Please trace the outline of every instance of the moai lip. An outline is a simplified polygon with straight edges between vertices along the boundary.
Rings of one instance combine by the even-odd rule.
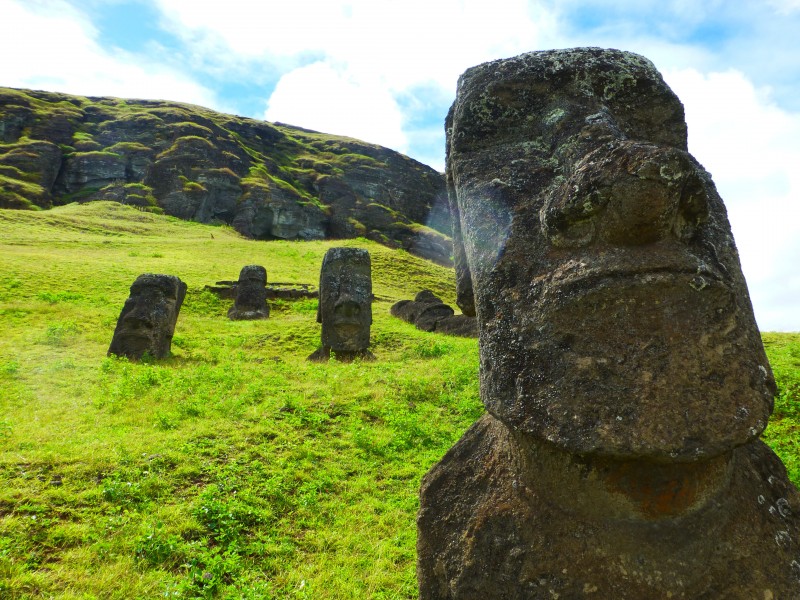
[[[187,285],[177,277],[171,275],[153,274],[142,274],[135,280],[130,289],[130,294],[121,311],[108,352],[108,354],[123,356],[136,360],[140,359],[146,354],[156,358],[162,358],[169,355],[175,327],[181,306],[187,290]]]

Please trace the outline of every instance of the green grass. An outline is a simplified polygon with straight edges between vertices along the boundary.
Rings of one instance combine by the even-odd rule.
[[[790,477],[796,485],[800,485],[800,333],[764,333],[762,337],[778,386],[778,393],[775,399],[775,409],[763,438],[781,458],[786,466]]]
[[[244,240],[228,228],[199,225],[106,202],[64,206],[37,213],[0,209],[0,598],[415,598],[415,517],[420,477],[483,411],[477,396],[477,341],[426,334],[388,315],[390,304],[427,286],[453,304],[453,272],[362,239],[336,243],[370,249],[375,290],[372,348],[378,361],[318,364],[305,361],[320,341],[315,301],[274,302],[269,320],[251,322],[227,320],[228,304],[202,289],[218,280],[234,279],[244,264],[264,264],[272,281],[316,283],[323,254],[334,242],[259,242]],[[131,283],[142,272],[176,274],[189,285],[169,359],[136,363],[105,356],[113,329]]]
[[[315,300],[276,301],[268,321],[228,321],[228,303],[203,290],[203,285],[236,278],[243,264],[264,264],[271,281],[316,283],[323,254],[334,242],[245,241],[227,227],[212,227],[147,213],[111,202],[62,206],[46,212],[0,211],[0,597],[5,599],[250,598],[415,598],[415,518],[420,478],[483,412],[478,397],[476,341],[423,333],[387,314],[392,303],[427,287],[454,305],[453,271],[363,239],[335,243],[368,248],[372,257],[375,300],[371,347],[378,361],[318,364],[305,361],[320,341]],[[131,283],[142,272],[176,274],[189,285],[169,359],[136,363],[105,356],[114,326]],[[775,415],[765,435],[799,483],[800,333],[763,335],[780,388]]]

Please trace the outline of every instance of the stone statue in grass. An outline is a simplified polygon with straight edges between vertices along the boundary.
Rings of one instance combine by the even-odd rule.
[[[401,300],[390,307],[390,314],[414,325],[420,330],[464,337],[477,337],[477,323],[473,315],[455,315],[453,309],[429,290],[422,290],[415,296],[414,300]]]
[[[188,287],[177,276],[157,274],[142,274],[135,280],[130,289],[130,294],[121,311],[108,352],[109,355],[124,356],[134,360],[140,359],[146,354],[156,358],[162,358],[169,355],[173,335],[179,312]]]
[[[317,320],[322,325],[321,340],[321,348],[309,356],[309,360],[320,361],[329,360],[332,351],[337,360],[348,361],[356,358],[369,359],[375,358],[368,349],[370,341],[370,331],[372,320],[371,304],[373,300],[370,256],[367,250],[355,248],[338,247],[329,249],[324,257],[320,273],[319,296]]]
[[[418,579],[421,599],[641,598],[800,598],[800,498],[779,458],[759,439],[772,409],[775,385],[756,324],[724,206],[709,175],[687,151],[683,106],[647,58],[614,50],[580,48],[527,54],[474,67],[463,74],[447,122],[447,175],[455,232],[459,301],[465,313],[475,308],[479,324],[481,397],[488,411],[422,480],[418,521]]]
[[[248,265],[241,269],[236,288],[236,297],[233,305],[228,312],[228,317],[232,320],[252,320],[269,318],[270,310],[267,300],[267,292],[266,288],[267,278],[266,270],[263,266],[255,265]]]

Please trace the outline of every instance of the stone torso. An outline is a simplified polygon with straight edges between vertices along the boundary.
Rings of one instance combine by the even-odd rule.
[[[425,532],[417,548],[421,598],[428,600],[489,598],[506,600],[591,598],[623,600],[678,598],[695,600],[744,599],[792,599],[800,597],[800,496],[787,480],[782,462],[762,442],[753,442],[726,455],[717,485],[695,497],[690,511],[669,514],[690,486],[676,472],[650,488],[642,480],[625,483],[612,476],[596,482],[600,488],[587,492],[582,480],[598,471],[588,463],[550,448],[538,469],[521,471],[518,448],[508,429],[487,413],[423,479],[418,527]],[[446,496],[447,509],[438,504]]]

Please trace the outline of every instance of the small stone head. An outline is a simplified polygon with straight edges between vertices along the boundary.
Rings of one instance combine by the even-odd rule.
[[[242,268],[237,284],[235,302],[228,312],[228,317],[233,320],[248,320],[268,318],[270,313],[267,297],[266,287],[267,277],[266,269],[262,266],[256,265],[249,265]]]
[[[240,285],[243,283],[250,285],[250,284],[265,287],[267,282],[267,273],[265,267],[258,265],[247,265],[241,269],[238,281]]]
[[[474,305],[480,325],[481,394],[487,409],[514,430],[553,442],[569,452],[688,461],[718,455],[761,434],[771,410],[774,384],[755,321],[723,203],[708,174],[687,151],[683,106],[651,63],[639,55],[612,50],[585,48],[531,53],[474,67],[460,77],[457,96],[447,120],[447,177],[453,215],[460,306],[466,314]]]
[[[324,257],[320,273],[319,300],[317,319],[322,325],[322,347],[328,347],[335,352],[355,352],[366,350],[370,341],[372,290],[370,254],[364,249],[338,247],[329,249]]]
[[[121,311],[108,353],[127,357],[131,359],[139,359],[147,353],[155,358],[163,358],[169,354],[173,335],[180,308],[186,293],[187,287],[179,278],[171,275],[151,274],[143,274],[136,278],[130,289],[130,294]]]

